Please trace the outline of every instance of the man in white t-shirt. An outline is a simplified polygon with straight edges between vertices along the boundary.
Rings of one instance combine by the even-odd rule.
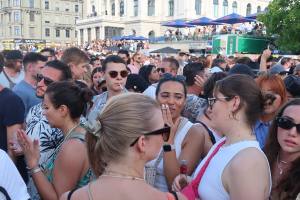
[[[27,192],[27,188],[25,183],[23,180],[14,164],[10,158],[4,151],[0,149],[0,199],[6,199],[7,195],[8,195],[10,199],[17,200],[28,200],[30,197],[28,193]]]

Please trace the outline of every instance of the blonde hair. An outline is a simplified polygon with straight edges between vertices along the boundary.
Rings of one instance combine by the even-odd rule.
[[[96,137],[92,134],[87,134],[87,142],[88,154],[92,169],[97,176],[101,175],[105,169],[106,165],[113,160],[115,161],[124,156],[131,143],[140,136],[150,131],[152,126],[151,121],[153,119],[154,109],[161,109],[156,101],[144,95],[135,93],[129,93],[123,94],[111,98],[107,103],[102,112],[97,119],[101,124],[101,128]]]

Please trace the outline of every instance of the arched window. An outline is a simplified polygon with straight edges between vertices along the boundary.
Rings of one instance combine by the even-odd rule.
[[[252,11],[251,12],[252,7],[251,9],[251,4],[249,2],[247,5],[246,16],[250,15]]]
[[[237,2],[235,0],[232,5],[232,9],[233,13],[237,13]]]
[[[148,16],[154,16],[155,14],[155,0],[148,0]]]
[[[227,0],[223,0],[223,15],[225,15],[223,16],[228,15],[228,1]]]
[[[120,5],[120,16],[124,16],[124,2],[125,1],[121,0]]]
[[[169,0],[169,16],[174,16],[174,0]]]
[[[214,17],[218,17],[218,13],[219,1],[217,0],[213,0],[214,13]]]
[[[260,13],[261,11],[261,6],[258,6],[257,9],[257,13]]]
[[[112,16],[115,16],[115,3],[112,3],[111,8],[111,12]]]
[[[138,0],[134,0],[134,16],[138,16]]]
[[[202,0],[195,0],[195,7],[196,15],[201,15],[201,9],[202,5],[200,4],[202,4]]]

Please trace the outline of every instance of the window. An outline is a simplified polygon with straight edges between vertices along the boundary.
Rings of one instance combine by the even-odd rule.
[[[8,17],[9,15],[9,22],[11,22],[11,13],[9,13]]]
[[[56,37],[60,37],[60,30],[58,29],[56,29]]]
[[[59,11],[59,7],[55,7],[55,11]]]
[[[70,38],[70,30],[68,29],[66,29],[66,38]]]
[[[45,21],[45,23],[50,23],[50,21]]]
[[[155,0],[148,0],[148,16],[154,16],[155,14]]]
[[[195,0],[195,7],[196,15],[201,15],[201,6],[202,8],[201,3],[202,3],[201,0]]]
[[[237,2],[235,0],[232,5],[232,7],[233,13],[237,13]]]
[[[229,1],[225,0],[223,2],[223,13],[224,17],[226,15],[228,15],[228,2]]]
[[[45,0],[45,9],[48,10],[49,10],[49,1],[47,0]]]
[[[34,31],[35,33],[34,28],[35,27],[30,27],[29,29],[29,33],[30,37],[34,37]]]
[[[218,9],[219,5],[219,1],[217,0],[213,0],[214,13],[214,17],[218,17],[218,11],[219,13]]]
[[[120,16],[124,16],[125,11],[124,10],[124,2],[125,1],[121,0],[120,5]]]
[[[257,13],[260,13],[262,9],[261,10],[261,6],[258,6],[257,9]]]
[[[76,30],[75,30],[75,37],[76,39],[78,35],[78,31]]]
[[[20,22],[20,15],[19,11],[15,11],[17,12],[14,12],[14,22]]]
[[[67,8],[64,10],[67,12],[70,10]]]
[[[8,1],[8,7],[12,6],[11,5],[11,1],[9,0]]]
[[[15,26],[14,29],[14,35],[16,36],[20,36],[21,35],[20,28],[19,26]]]
[[[34,22],[35,20],[34,12],[30,11],[29,14],[30,22]]]
[[[247,4],[246,16],[250,15],[251,13],[251,4],[249,4],[251,3]]]
[[[91,28],[88,28],[87,31],[88,42],[91,42]]]
[[[134,16],[138,16],[138,0],[134,0]]]
[[[29,0],[29,6],[30,8],[34,8],[34,0]]]
[[[13,6],[18,7],[16,6],[20,6],[20,0],[14,0],[13,2]]]
[[[50,28],[45,28],[45,35],[46,37],[50,37]]]
[[[80,29],[80,43],[83,44],[84,42],[84,30],[82,29]]]
[[[79,12],[79,5],[75,5],[75,12]]]
[[[95,30],[96,36],[96,40],[99,40],[100,38],[100,27],[96,27]]]
[[[174,0],[169,0],[169,16],[174,16]]]
[[[111,12],[112,16],[115,16],[115,3],[112,3],[111,8]]]

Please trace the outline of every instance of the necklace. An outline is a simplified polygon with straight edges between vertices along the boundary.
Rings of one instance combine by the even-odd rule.
[[[288,162],[284,161],[279,159],[279,154],[277,157],[277,167],[279,170],[279,175],[282,175],[283,173],[283,166],[282,168],[281,163],[284,164],[288,164]]]
[[[66,135],[63,140],[58,146],[56,149],[58,150],[66,140],[70,137],[72,132],[80,125],[78,124],[75,125],[75,126],[70,129]]]
[[[103,174],[99,177],[107,177],[118,178],[123,179],[134,180],[145,181],[145,179],[143,178],[137,177],[135,176],[131,176],[119,173],[109,172],[105,172],[105,174]]]

